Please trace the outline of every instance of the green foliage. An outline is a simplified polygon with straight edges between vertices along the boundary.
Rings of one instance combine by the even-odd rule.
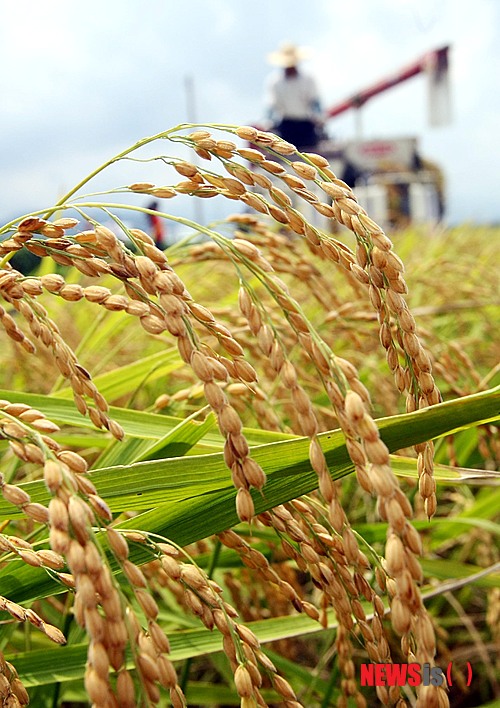
[[[410,231],[393,237],[407,267],[408,299],[426,345],[434,354],[434,371],[445,402],[407,413],[379,352],[379,325],[383,324],[382,310],[375,315],[362,279],[358,282],[341,258],[359,252],[359,242],[351,251],[347,232],[333,235],[316,225],[313,232],[340,255],[336,271],[312,238],[305,244],[271,226],[235,220],[207,227],[164,211],[162,216],[196,231],[166,251],[171,268],[189,285],[190,296],[227,325],[227,330],[203,329],[210,320],[203,309],[193,308],[191,339],[199,350],[230,363],[245,358],[222,347],[236,331],[259,381],[235,377],[222,385],[242,422],[251,457],[265,472],[266,484],[249,492],[257,516],[302,498],[316,510],[318,523],[328,523],[329,506],[318,493],[318,474],[311,460],[311,437],[320,444],[330,476],[337,481],[343,510],[369,566],[364,576],[374,586],[376,570],[385,567],[384,546],[392,525],[378,516],[375,501],[360,485],[348,449],[349,431],[327,396],[324,371],[319,370],[299,335],[305,334],[327,356],[344,395],[351,384],[335,365],[344,357],[359,370],[359,382],[372,396],[379,436],[391,454],[391,467],[415,509],[414,525],[424,542],[422,594],[428,611],[440,626],[437,660],[448,663],[474,639],[475,700],[490,700],[496,687],[487,647],[498,635],[500,565],[498,561],[500,491],[494,466],[498,456],[497,426],[500,419],[500,395],[497,335],[494,324],[500,304],[490,297],[495,277],[488,263],[492,241],[490,231],[473,232],[479,258],[464,247],[471,239],[470,228],[434,233]],[[277,523],[241,522],[237,503],[238,491],[227,465],[227,434],[216,411],[205,404],[203,381],[190,369],[167,329],[153,333],[127,313],[103,309],[82,296],[75,302],[43,292],[46,316],[58,323],[61,335],[110,407],[100,409],[125,432],[121,441],[77,410],[72,400],[75,392],[54,365],[54,350],[49,347],[28,358],[16,338],[1,334],[0,400],[36,409],[61,429],[49,433],[58,446],[78,453],[89,464],[88,478],[108,507],[113,528],[129,534],[130,561],[152,575],[150,589],[160,607],[159,622],[170,638],[170,660],[176,663],[189,705],[239,705],[223,650],[222,635],[203,626],[169,586],[154,580],[160,557],[157,543],[172,543],[222,587],[224,600],[233,602],[279,671],[289,680],[303,706],[331,706],[341,695],[341,663],[337,652],[338,616],[330,607],[318,621],[289,607],[276,617],[266,583],[235,549],[222,547],[216,535],[233,528],[309,602],[322,610],[318,583],[283,552],[284,542],[302,548]],[[20,627],[4,612],[0,650],[15,667],[35,706],[86,702],[89,640],[74,618],[74,596],[57,570],[30,565],[3,547],[0,596],[36,611],[65,634],[66,645],[56,647],[32,626]],[[238,307],[238,288],[244,288],[278,340],[309,396],[321,432],[304,438],[293,397],[258,348]],[[4,429],[0,437],[0,462],[4,481],[29,494],[32,503],[48,505],[53,495],[39,464],[15,457],[11,443],[17,438]],[[122,222],[125,209],[144,215],[148,210],[78,196],[85,180],[57,206],[65,216],[72,209],[96,226],[95,209],[114,220],[133,241],[123,251],[130,266],[144,245]],[[35,551],[49,548],[50,524],[36,523],[4,494],[0,501],[1,534],[26,540]],[[436,448],[437,514],[428,520],[417,487],[421,468],[410,448],[433,440]],[[136,607],[131,586],[107,539],[105,520],[93,526],[92,538],[127,602]],[[276,291],[263,262],[239,254],[232,237],[257,244],[283,280]],[[63,262],[59,268],[66,283],[86,290],[93,282],[88,273]],[[413,377],[406,394],[419,390],[418,372],[403,344],[400,360]],[[159,189],[139,183],[110,192],[152,196]],[[406,660],[389,623],[386,629],[394,662]],[[227,190],[213,170],[204,173],[203,189]],[[269,680],[261,692],[269,706],[284,699]],[[125,663],[140,684],[134,643],[127,648]],[[52,242],[34,279],[53,271],[45,265],[57,250]],[[229,169],[228,147],[214,154],[236,180],[244,177]],[[165,198],[182,192],[197,196],[184,185],[162,187]],[[118,266],[97,281],[104,287],[114,288]],[[194,147],[174,130],[156,137]],[[187,163],[162,155],[162,161],[184,174]],[[129,297],[132,278],[118,275],[121,295]],[[148,138],[93,173],[151,143]],[[5,308],[19,318],[7,289],[2,291]],[[29,439],[43,450],[49,444],[33,430]],[[7,239],[20,224],[15,221],[0,230]],[[386,320],[403,339],[397,316]],[[4,251],[3,278],[9,277],[8,255]],[[368,660],[361,642],[356,662]],[[363,599],[363,611],[370,616],[374,605]],[[34,250],[48,244],[40,235]],[[40,212],[50,219],[56,207]],[[154,293],[146,292],[142,301],[151,302]],[[335,183],[327,171],[320,178]]]

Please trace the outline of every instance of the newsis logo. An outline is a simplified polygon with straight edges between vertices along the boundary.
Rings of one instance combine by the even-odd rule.
[[[360,681],[362,686],[397,686],[401,687],[407,685],[412,687],[425,686],[445,686],[448,678],[448,685],[452,685],[452,662],[448,666],[446,672],[439,667],[433,666],[428,663],[420,664],[416,663],[402,664],[392,664],[372,663],[361,665],[361,672]],[[467,662],[468,672],[467,686],[471,684],[472,677],[472,668],[470,662]]]

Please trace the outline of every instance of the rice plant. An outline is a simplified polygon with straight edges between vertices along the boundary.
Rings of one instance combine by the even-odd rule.
[[[449,249],[433,256],[433,273],[423,272],[415,250],[407,252],[408,273],[392,242],[321,156],[298,151],[274,135],[249,127],[184,125],[143,140],[103,164],[55,204],[9,222],[0,229],[0,319],[4,328],[0,400],[2,617],[0,691],[4,705],[150,706],[154,705],[329,706],[411,705],[442,708],[461,700],[492,700],[498,687],[492,648],[499,639],[498,478],[498,344],[493,323],[500,304],[489,297],[496,276],[473,260],[454,312],[449,301]],[[362,665],[443,667],[435,684],[362,686]],[[145,230],[129,223],[150,214],[183,228],[184,238],[165,250]],[[234,213],[208,226],[186,216],[193,200],[229,200]],[[122,187],[102,186],[111,169],[137,170],[137,180]],[[470,337],[484,344],[479,355],[463,346],[458,329],[472,311]],[[465,641],[475,645],[474,681],[467,678],[468,657],[454,654]],[[42,260],[29,275],[15,264],[28,252]],[[163,201],[159,213],[142,203],[153,198]],[[148,169],[162,182],[145,181]]]

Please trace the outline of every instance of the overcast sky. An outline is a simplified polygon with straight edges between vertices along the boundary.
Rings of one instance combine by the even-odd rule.
[[[419,76],[369,102],[362,110],[364,137],[418,136],[422,155],[439,163],[446,174],[449,222],[500,221],[499,169],[500,155],[500,3],[496,0],[325,0],[152,0],[4,0],[0,5],[0,221],[52,204],[61,194],[103,161],[136,141],[190,119],[185,81],[193,79],[196,117],[200,122],[255,123],[264,116],[263,86],[270,69],[265,57],[286,39],[311,48],[311,57],[304,67],[316,77],[325,107],[329,106],[410,63],[428,51],[450,43],[453,123],[447,127],[429,128],[427,118],[425,77]],[[329,133],[341,139],[353,138],[355,127],[353,112],[329,122]]]

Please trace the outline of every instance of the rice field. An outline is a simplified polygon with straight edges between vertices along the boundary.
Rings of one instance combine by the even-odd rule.
[[[500,609],[498,431],[500,390],[499,277],[494,266],[499,229],[475,226],[414,228],[386,235],[319,155],[301,154],[277,137],[245,126],[182,126],[144,140],[105,163],[56,204],[0,227],[0,454],[2,498],[0,502],[0,694],[5,705],[68,706],[376,706],[493,706],[499,694]],[[163,250],[145,229],[125,226],[126,216],[150,214],[144,199],[160,199],[159,217],[185,228],[185,239]],[[211,197],[231,202],[235,212],[217,223],[205,225],[179,215],[180,205]],[[138,182],[93,194],[86,185],[113,163],[137,159]],[[165,165],[165,184],[154,184],[142,176],[152,158],[139,159],[145,146]],[[381,666],[412,668],[414,681],[373,680]],[[29,273],[22,263],[29,253],[39,260]]]

